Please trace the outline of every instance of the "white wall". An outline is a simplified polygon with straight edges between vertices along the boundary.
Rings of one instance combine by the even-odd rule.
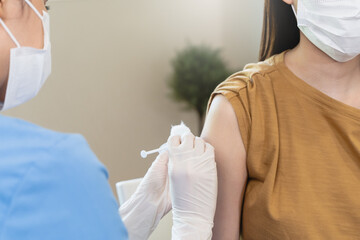
[[[248,62],[257,62],[262,28],[263,16],[263,10],[264,0],[218,0],[222,2],[222,34],[223,40],[222,44],[224,51],[224,56],[230,67],[236,71],[241,70]]]
[[[51,31],[53,50],[53,74],[37,97],[24,105],[4,113],[22,118],[46,127],[60,131],[81,133],[86,137],[93,150],[108,168],[110,175],[110,184],[114,187],[117,181],[143,176],[154,158],[153,156],[146,160],[140,159],[139,150],[156,148],[166,141],[169,134],[171,124],[176,124],[183,120],[193,131],[197,132],[196,112],[183,112],[181,104],[173,102],[168,96],[166,80],[171,72],[169,61],[176,53],[186,45],[186,41],[209,44],[215,47],[223,47],[223,57],[234,70],[240,70],[246,63],[256,61],[261,30],[263,1],[257,0],[176,0],[143,0],[139,1],[111,0],[84,0],[50,1]]]

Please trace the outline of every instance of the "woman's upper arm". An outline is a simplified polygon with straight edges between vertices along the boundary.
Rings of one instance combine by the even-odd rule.
[[[218,178],[218,194],[216,210],[214,222],[213,235],[213,239],[239,239],[240,233],[240,227],[242,202],[247,179],[246,157],[246,153],[239,129],[235,112],[230,102],[223,95],[216,95],[211,104],[201,136],[207,142],[214,146],[215,150],[215,158],[217,166]]]

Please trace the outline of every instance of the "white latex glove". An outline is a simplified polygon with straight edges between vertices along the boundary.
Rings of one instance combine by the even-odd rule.
[[[212,235],[213,222],[215,213],[217,196],[217,172],[214,153],[214,149],[210,144],[206,143],[200,138],[195,136],[190,132],[181,136],[177,135],[169,137],[168,142],[169,162],[168,167],[170,183],[170,189],[172,202],[173,216],[172,239],[201,240],[211,239]]]
[[[119,212],[124,223],[128,231],[129,240],[143,240],[147,239],[159,223],[160,219],[170,211],[171,207],[171,201],[169,191],[168,164],[168,151],[164,151],[158,155],[158,156],[152,164],[134,194],[120,207]]]

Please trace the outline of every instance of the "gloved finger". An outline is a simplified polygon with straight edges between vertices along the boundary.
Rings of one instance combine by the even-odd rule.
[[[190,150],[194,149],[195,137],[190,131],[189,133],[187,133],[181,136],[181,143],[179,147],[179,150]]]
[[[169,159],[168,151],[164,151],[160,152],[158,156],[156,158],[154,162],[160,163],[163,164],[167,164]]]
[[[195,137],[195,147],[194,145],[195,150],[195,154],[198,156],[202,155],[205,151],[205,142],[202,138],[198,137]]]
[[[148,170],[146,175],[154,176],[154,174],[159,174],[162,176],[163,176],[167,175],[168,169],[169,155],[168,151],[163,151],[158,155],[151,165],[151,166]]]
[[[169,160],[169,156],[168,151],[164,151],[160,153],[159,153],[155,160],[153,161],[151,167],[149,168],[153,169],[155,168],[157,169],[162,167],[160,166],[163,166],[167,168],[167,165]]]
[[[173,135],[175,136],[171,136],[169,137],[167,142],[168,148],[172,148],[177,147],[181,144],[181,137],[178,135]]]
[[[169,159],[167,151],[163,151],[165,152],[160,153],[152,163],[150,167],[147,171],[139,186],[137,190],[139,195],[141,191],[145,192],[145,193],[149,191],[149,187],[150,185],[152,189],[156,188],[160,188],[164,185],[168,175],[168,163]]]

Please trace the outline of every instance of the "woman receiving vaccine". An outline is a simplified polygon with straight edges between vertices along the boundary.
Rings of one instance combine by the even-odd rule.
[[[218,198],[214,224],[213,239],[239,239],[240,232],[244,240],[257,239],[359,239],[360,235],[360,71],[360,0],[265,0],[263,32],[258,63],[247,64],[243,70],[235,73],[218,86],[211,97],[209,111],[202,136],[217,150],[215,156],[218,172]]]

